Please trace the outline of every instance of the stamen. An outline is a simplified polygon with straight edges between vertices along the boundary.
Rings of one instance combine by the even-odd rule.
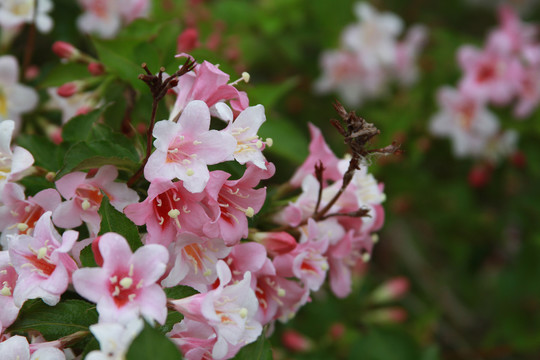
[[[168,216],[174,219],[175,219],[180,215],[180,211],[177,209],[172,209],[168,212]]]
[[[91,207],[91,204],[90,203],[86,198],[82,203],[81,205],[82,209],[86,211],[87,210]]]
[[[133,283],[133,279],[129,277],[125,277],[118,283],[125,289],[129,289]]]

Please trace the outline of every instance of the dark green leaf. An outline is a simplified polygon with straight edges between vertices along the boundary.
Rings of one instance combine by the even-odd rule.
[[[135,338],[127,353],[126,360],[146,360],[150,359],[171,360],[175,360],[182,359],[181,354],[174,343],[158,330],[145,323],[145,326],[141,333]]]
[[[265,152],[273,153],[299,164],[304,161],[308,154],[308,142],[304,134],[292,123],[285,119],[271,118],[264,123],[259,132],[259,135],[264,138],[272,138],[274,143],[272,147],[266,147]]]
[[[108,232],[114,232],[119,234],[126,238],[132,250],[133,251],[142,246],[140,235],[139,235],[137,226],[122,213],[118,212],[110,203],[108,197],[104,196],[102,200],[100,208],[98,212],[100,215],[102,220],[99,234],[101,235]]]
[[[85,140],[89,140],[91,136],[91,131],[94,124],[96,124],[104,109],[102,106],[101,108],[94,110],[87,114],[79,115],[73,118],[63,126],[62,133],[62,137],[64,141],[73,142],[73,143]]]
[[[82,300],[71,299],[64,300],[52,307],[45,304],[40,300],[28,300],[23,306],[15,323],[9,327],[8,332],[27,332],[31,330],[38,331],[49,341],[72,334],[78,331],[88,331],[89,326],[98,322],[98,315],[94,304]]]
[[[58,151],[63,151],[64,148],[56,145],[46,138],[42,136],[32,135],[18,135],[17,140],[18,144],[32,153],[36,163],[34,165],[42,167],[50,171],[57,171],[63,165],[59,160]]]
[[[86,65],[77,63],[70,62],[65,64],[61,64],[52,69],[46,76],[44,80],[39,84],[43,87],[56,87],[72,81],[79,80],[83,79],[90,76]]]

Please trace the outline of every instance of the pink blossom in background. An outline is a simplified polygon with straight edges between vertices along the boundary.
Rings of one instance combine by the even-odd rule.
[[[8,236],[9,254],[12,263],[19,276],[13,294],[15,305],[20,306],[28,299],[40,298],[47,304],[52,306],[59,302],[61,296],[66,290],[71,280],[71,275],[77,268],[76,263],[68,254],[78,237],[78,233],[70,230],[65,232],[60,236],[53,226],[51,220],[51,212],[46,212],[39,219],[31,236],[27,235],[12,235]]]
[[[81,172],[75,172],[67,174],[55,182],[58,191],[66,200],[57,207],[53,214],[53,220],[56,225],[63,228],[73,228],[79,226],[85,221],[93,235],[99,233],[101,219],[98,212],[102,200],[105,193],[109,199],[111,205],[120,212],[128,205],[138,202],[138,194],[133,190],[128,188],[126,184],[114,181],[118,176],[118,171],[114,165],[104,165],[98,170],[94,176],[89,177],[87,173]]]
[[[161,324],[165,322],[167,314],[165,294],[160,286],[156,283],[165,271],[169,255],[165,247],[155,244],[143,245],[133,254],[125,238],[112,232],[102,235],[98,244],[100,253],[103,258],[102,268],[82,268],[73,273],[73,284],[76,291],[82,296],[90,301],[97,303],[97,308],[100,318],[100,322],[115,322],[126,323],[142,315],[148,321],[152,323],[154,320]]]
[[[189,103],[182,113],[177,123],[166,120],[157,122],[152,135],[157,139],[153,142],[156,149],[149,158],[144,170],[144,175],[150,182],[157,178],[172,179],[178,178],[183,181],[185,187],[188,191],[196,193],[203,191],[210,177],[207,165],[216,164],[231,159],[236,146],[236,140],[230,134],[214,130],[209,130],[210,122],[210,113],[208,107],[203,101],[196,100]]]
[[[93,92],[78,92],[69,97],[63,97],[58,95],[57,88],[49,88],[48,93],[50,98],[49,107],[53,109],[59,109],[62,113],[62,124],[66,123],[75,116],[87,113],[101,105],[96,98],[96,94]]]

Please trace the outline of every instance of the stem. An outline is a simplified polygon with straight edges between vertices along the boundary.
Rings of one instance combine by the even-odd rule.
[[[40,0],[36,0],[34,3],[33,15],[32,16],[32,21],[29,25],[29,31],[27,41],[25,47],[25,52],[23,62],[22,69],[23,77],[30,64],[32,57],[35,45],[35,40],[36,30],[35,23],[37,12],[37,2]]]

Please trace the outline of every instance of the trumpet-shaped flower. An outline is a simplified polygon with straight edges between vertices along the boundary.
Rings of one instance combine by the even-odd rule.
[[[1,285],[0,294],[0,334],[1,332],[1,327],[8,327],[14,322],[18,315],[20,307],[15,305],[13,297],[13,291],[17,281],[18,275],[14,267],[11,265],[8,251],[0,251],[0,287]]]
[[[183,181],[185,189],[195,193],[203,191],[210,177],[207,166],[231,159],[236,147],[236,140],[230,134],[214,130],[209,130],[210,122],[210,112],[207,105],[202,101],[192,101],[186,106],[177,123],[165,120],[156,123],[153,134],[156,139],[154,143],[156,149],[149,158],[144,170],[144,174],[147,180],[152,181],[157,178],[172,179],[177,178]]]
[[[40,298],[47,304],[53,306],[60,300],[60,296],[65,292],[70,281],[71,275],[77,268],[76,262],[68,255],[79,234],[74,231],[65,231],[61,238],[51,223],[51,212],[46,212],[39,219],[31,236],[27,235],[11,235],[8,239],[10,259],[19,276],[13,294],[14,301],[16,306],[22,306],[23,302],[28,299]]]
[[[126,240],[121,236],[115,233],[105,233],[99,240],[98,247],[103,260],[102,268],[82,268],[73,273],[73,285],[79,294],[90,301],[97,303],[97,309],[100,316],[100,322],[115,322],[126,323],[141,315],[150,322],[156,320],[160,325],[164,323],[167,315],[166,302],[166,296],[161,287],[156,283],[165,271],[169,255],[165,247],[155,244],[146,245],[132,252]]]
[[[7,182],[17,180],[21,178],[21,173],[30,167],[33,163],[34,159],[30,152],[23,148],[15,145],[12,152],[10,145],[15,124],[12,120],[6,120],[4,121],[0,121],[0,193],[2,192],[4,187]]]

